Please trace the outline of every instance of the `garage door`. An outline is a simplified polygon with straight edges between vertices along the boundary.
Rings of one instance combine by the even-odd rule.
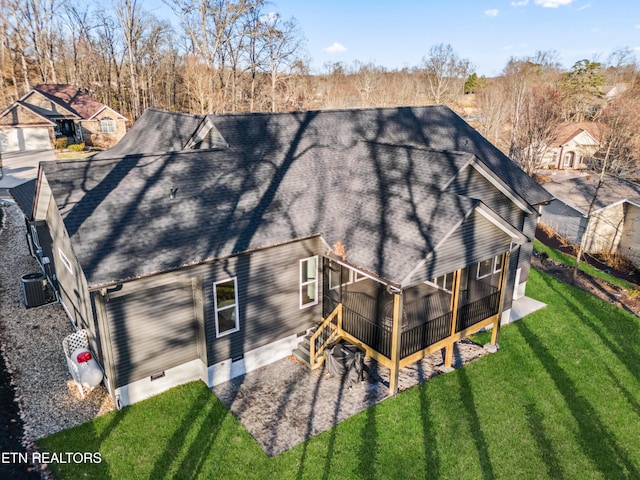
[[[111,350],[115,371],[115,380],[114,384],[116,388],[155,374],[198,358],[192,286],[190,282],[182,284],[160,287],[110,299],[106,304]]]
[[[30,127],[26,128],[19,128],[3,129],[0,133],[0,152],[12,152],[38,150],[51,150],[51,146],[48,128],[43,128]]]

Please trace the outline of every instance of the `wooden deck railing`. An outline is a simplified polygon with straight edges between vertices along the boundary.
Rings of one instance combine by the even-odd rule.
[[[338,339],[341,327],[343,311],[342,304],[338,304],[328,317],[324,320],[310,338],[310,364],[312,369],[319,367],[323,362],[325,358],[324,354],[327,347],[334,341]]]

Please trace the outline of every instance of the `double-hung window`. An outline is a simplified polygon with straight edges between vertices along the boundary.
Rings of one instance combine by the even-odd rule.
[[[299,297],[300,309],[318,304],[318,256],[315,256],[300,260],[300,293]]]
[[[223,336],[235,332],[239,330],[238,300],[237,293],[237,280],[234,276],[233,278],[215,282],[213,286],[216,333],[217,337]]]

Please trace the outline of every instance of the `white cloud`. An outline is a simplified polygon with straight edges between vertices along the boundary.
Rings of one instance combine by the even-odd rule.
[[[535,4],[540,5],[545,8],[557,8],[557,7],[571,4],[574,0],[535,0]]]
[[[326,52],[332,54],[344,52],[348,49],[345,46],[338,42],[334,42],[332,45],[323,49]]]
[[[501,47],[501,50],[505,51],[517,49],[520,50],[528,48],[528,44],[526,43],[522,43],[515,45],[511,44]]]
[[[640,25],[635,25],[635,27],[636,29],[640,29]]]
[[[529,2],[529,0],[523,0],[519,1],[513,1],[511,2],[511,6],[516,7],[526,6]]]
[[[497,9],[489,9],[491,10],[487,10],[484,12],[485,16],[491,17],[495,17],[498,16],[499,12],[499,10]]]

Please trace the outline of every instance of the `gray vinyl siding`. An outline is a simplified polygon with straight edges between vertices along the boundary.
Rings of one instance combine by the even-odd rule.
[[[85,276],[71,247],[69,238],[55,203],[51,201],[47,213],[47,223],[51,240],[50,253],[50,260],[53,266],[57,280],[56,284],[60,298],[73,322],[78,328],[87,330],[92,349],[98,356],[101,351],[99,343],[99,332],[97,327]],[[64,265],[61,259],[60,252],[61,250],[71,265],[71,271]],[[98,357],[98,362],[103,360]]]
[[[531,259],[533,252],[533,241],[535,237],[535,232],[537,225],[538,214],[532,214],[526,216],[524,220],[523,233],[530,241],[521,245],[519,248],[517,268],[521,268],[520,283],[526,282],[529,276]]]
[[[317,255],[321,256],[326,247],[319,237],[303,240],[181,269],[177,271],[139,279],[123,284],[118,291],[109,293],[109,297],[141,294],[152,289],[171,289],[176,283],[190,281],[195,286],[193,301],[196,325],[195,335],[200,357],[208,366],[229,359],[240,359],[246,352],[294,334],[302,334],[322,317],[322,271],[318,280],[318,304],[301,309],[299,305],[299,260]],[[216,338],[213,283],[236,277],[238,299],[239,331]],[[106,310],[98,308],[104,320]],[[127,322],[136,322],[136,318],[129,318]],[[318,265],[323,265],[320,257]]]
[[[198,283],[187,280],[131,293],[124,289],[111,293],[104,303],[106,316],[106,335],[109,339],[109,354],[111,365],[111,385],[116,388],[180,365],[198,358],[197,325],[194,303],[194,284]]]
[[[412,285],[429,280],[465,267],[508,251],[512,242],[512,238],[477,212],[474,212],[443,244],[437,248],[433,255],[429,256],[424,266],[412,276]]]
[[[318,304],[301,309],[299,297],[300,260],[316,255],[321,255],[325,248],[319,236],[311,239],[287,244],[233,257],[203,267],[204,306],[206,323],[207,354],[208,366],[229,359],[239,359],[246,352],[294,334],[301,334],[322,318],[322,274],[319,270],[318,289]],[[213,286],[214,282],[221,281],[236,276],[238,293],[239,331],[234,333],[216,338]],[[319,258],[318,266],[322,266],[322,259]]]
[[[551,228],[571,243],[577,244],[579,243],[586,224],[586,218],[579,211],[557,199],[555,199],[547,205],[542,206],[541,217],[541,223]]]
[[[522,227],[525,212],[521,209],[509,198],[501,192],[490,182],[473,167],[468,167],[461,172],[447,189],[448,192],[454,193],[476,199],[480,200],[504,219],[510,224],[517,229],[521,229]]]
[[[522,247],[518,247],[511,252],[509,260],[509,268],[508,272],[506,289],[504,294],[504,298],[503,309],[505,310],[510,309],[512,305],[518,266],[520,260]]]

